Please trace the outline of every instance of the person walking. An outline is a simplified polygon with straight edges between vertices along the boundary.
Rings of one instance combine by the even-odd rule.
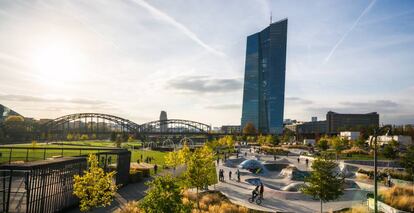
[[[156,163],[154,166],[154,174],[157,174],[158,167]]]
[[[238,168],[237,171],[237,181],[240,182],[240,172]]]
[[[388,172],[387,181],[388,187],[391,187],[391,176]]]
[[[229,174],[229,180],[231,180],[232,172],[230,169]]]
[[[298,165],[300,162],[300,158],[297,158]]]
[[[306,157],[305,164],[306,162],[306,167],[308,167],[309,161]]]
[[[259,189],[260,194],[260,198],[263,199],[264,187],[263,183],[261,183],[260,186],[260,191]]]

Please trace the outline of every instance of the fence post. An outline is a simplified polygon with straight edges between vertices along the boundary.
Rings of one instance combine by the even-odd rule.
[[[43,160],[47,159],[46,158],[46,148],[42,148],[44,149],[44,153]]]
[[[12,153],[13,148],[10,148],[9,161],[9,165],[11,163]]]

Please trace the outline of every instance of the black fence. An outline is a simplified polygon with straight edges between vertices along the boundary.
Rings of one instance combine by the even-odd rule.
[[[19,163],[40,160],[45,160],[50,158],[54,158],[76,156],[81,156],[95,153],[95,154],[103,152],[108,152],[116,150],[122,150],[118,148],[95,147],[97,148],[70,147],[64,147],[66,146],[58,147],[32,147],[4,146],[0,146],[0,164],[5,163]]]
[[[87,165],[86,157],[70,157],[58,159],[32,162],[16,165],[9,164],[0,166],[1,192],[2,198],[0,208],[0,212],[17,212],[15,213],[25,212],[29,213],[34,212],[57,212],[74,205],[79,201],[73,196],[73,176],[81,173],[86,169]]]
[[[6,164],[0,165],[0,212],[58,212],[77,204],[78,200],[72,195],[73,191],[73,176],[77,174],[82,174],[87,167],[87,154],[84,149],[84,155],[76,157],[69,157],[45,158],[48,160],[42,160],[13,164]],[[125,185],[128,183],[130,164],[131,152],[125,149],[98,149],[102,152],[96,152],[99,162],[99,166],[103,168],[106,172],[113,171],[117,171],[114,180],[117,185]]]

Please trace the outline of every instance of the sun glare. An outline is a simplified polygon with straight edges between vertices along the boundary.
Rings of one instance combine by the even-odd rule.
[[[81,52],[68,44],[62,43],[54,43],[52,44],[48,44],[42,47],[37,49],[33,54],[33,66],[35,70],[35,74],[41,82],[50,85],[61,85],[78,81],[81,78],[82,70],[84,62],[84,58]]]

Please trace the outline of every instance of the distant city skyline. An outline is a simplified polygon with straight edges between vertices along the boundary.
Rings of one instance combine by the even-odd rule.
[[[0,103],[25,116],[37,118],[53,118],[77,112],[97,112],[117,115],[141,123],[157,119],[161,110],[167,111],[170,118],[180,118],[198,121],[216,126],[240,123],[242,99],[246,36],[259,31],[269,25],[270,11],[275,21],[287,17],[289,21],[286,74],[285,118],[309,121],[313,115],[323,119],[329,110],[342,113],[358,113],[379,112],[381,123],[403,124],[414,123],[414,78],[412,54],[414,50],[414,1],[400,1],[366,0],[349,2],[341,1],[214,1],[151,1],[137,0],[115,1],[39,1],[33,2],[5,0],[0,2]]]

